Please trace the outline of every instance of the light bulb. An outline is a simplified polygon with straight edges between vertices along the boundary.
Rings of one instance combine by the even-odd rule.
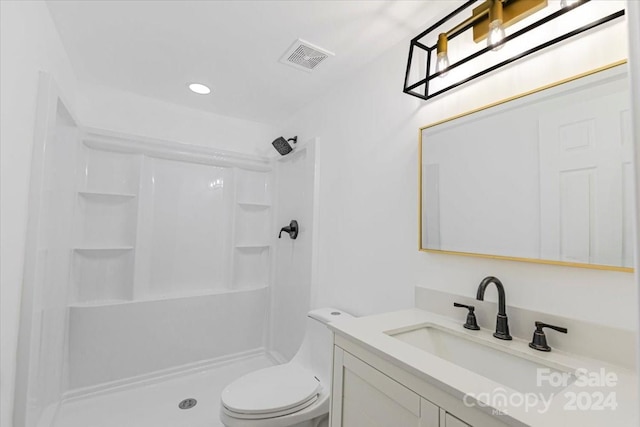
[[[561,1],[560,5],[562,9],[563,8],[571,6],[578,2],[578,0],[561,0]]]
[[[445,77],[448,73],[447,71],[450,65],[447,53],[448,49],[448,37],[446,33],[440,33],[438,36],[437,49],[436,72],[442,72],[439,77]]]
[[[443,72],[438,76],[441,77],[445,77],[448,73],[448,68],[450,64],[449,61],[448,57],[447,52],[441,52],[437,54],[436,68],[436,72]]]
[[[505,33],[503,25],[501,20],[497,19],[491,22],[489,26],[489,33],[487,37],[487,46],[492,48],[493,51],[499,51],[503,46],[503,44],[497,45],[499,43],[505,38]]]

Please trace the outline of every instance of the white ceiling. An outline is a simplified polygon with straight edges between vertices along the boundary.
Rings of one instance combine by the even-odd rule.
[[[458,1],[449,0],[395,1],[176,1],[49,1],[49,8],[79,79],[215,113],[268,123],[275,123],[284,119],[331,88],[341,80],[357,71],[390,47],[422,30],[429,23],[456,7]],[[335,57],[327,59],[310,74],[278,62],[281,56],[298,37],[335,53]],[[196,95],[187,90],[186,83],[196,81],[210,85],[213,94],[206,96]]]

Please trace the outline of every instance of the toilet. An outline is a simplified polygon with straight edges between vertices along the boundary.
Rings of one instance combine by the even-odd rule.
[[[252,372],[235,380],[222,391],[220,418],[223,424],[228,427],[321,427],[327,425],[330,392],[333,342],[331,331],[326,327],[327,323],[352,316],[340,310],[329,308],[321,308],[309,312],[306,321],[306,331],[302,345],[290,362]]]

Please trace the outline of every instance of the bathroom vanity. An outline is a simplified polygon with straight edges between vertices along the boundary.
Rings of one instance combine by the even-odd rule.
[[[460,427],[471,426],[499,426],[506,425],[477,410],[465,407],[461,399],[457,399],[438,388],[419,378],[370,351],[338,335],[334,349],[334,378],[331,427],[372,426]],[[475,423],[470,424],[461,419]]]
[[[600,355],[579,356],[556,347],[570,347],[578,338],[590,334],[580,322],[567,320],[574,337],[548,334],[553,350],[549,352],[537,351],[528,347],[531,335],[526,337],[520,332],[534,328],[521,327],[528,315],[525,310],[513,308],[513,340],[506,341],[493,338],[494,318],[484,315],[494,309],[495,304],[479,302],[481,331],[463,329],[464,313],[450,316],[418,308],[335,322],[329,326],[335,332],[331,427],[414,426],[418,427],[579,426],[632,426],[637,420],[637,397],[635,373],[627,363],[633,364],[632,356],[624,361],[599,360]],[[614,337],[625,339],[625,332],[597,328],[593,332],[594,343],[600,337],[604,346]]]

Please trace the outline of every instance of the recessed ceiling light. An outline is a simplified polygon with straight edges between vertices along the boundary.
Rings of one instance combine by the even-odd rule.
[[[203,84],[197,83],[192,83],[188,85],[188,86],[191,91],[198,94],[205,95],[210,93],[211,91],[209,87]]]

